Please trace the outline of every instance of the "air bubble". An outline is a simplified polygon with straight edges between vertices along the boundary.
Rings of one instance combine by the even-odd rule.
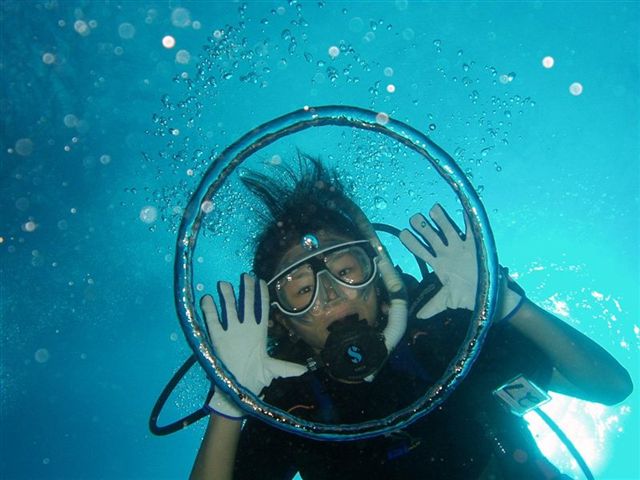
[[[374,41],[375,39],[375,33],[371,31],[368,31],[363,37],[363,42],[368,43],[370,43]]]
[[[16,200],[15,205],[18,210],[22,211],[26,211],[29,207],[30,203],[28,198],[24,197],[21,197]]]
[[[68,114],[64,116],[63,121],[64,125],[69,128],[71,128],[76,127],[78,123],[78,119],[75,115],[71,114]]]
[[[374,199],[374,204],[376,209],[381,210],[386,209],[388,205],[386,199],[380,196],[376,196]]]
[[[210,200],[206,200],[201,204],[201,208],[202,212],[206,214],[211,213],[214,209],[214,203]]]
[[[25,156],[29,156],[33,151],[34,146],[32,140],[28,138],[21,138],[16,141],[15,146],[15,151],[18,155]]]
[[[146,206],[141,209],[139,216],[140,220],[147,224],[152,224],[157,220],[158,216],[158,210],[153,206]]]
[[[37,363],[45,363],[50,360],[50,355],[49,351],[45,348],[40,348],[35,352],[34,357]]]
[[[182,49],[176,53],[175,62],[181,64],[188,64],[191,58],[189,51]]]
[[[403,30],[402,35],[403,39],[408,41],[413,40],[413,39],[415,36],[415,31],[411,28],[407,28]]]
[[[387,113],[383,112],[379,112],[376,116],[376,122],[381,125],[385,125],[387,124],[389,120],[389,116]]]
[[[165,48],[169,49],[173,48],[176,44],[176,40],[173,36],[167,35],[162,38],[162,44]]]
[[[360,17],[353,17],[349,22],[348,27],[349,25],[349,30],[353,32],[361,32],[364,26],[364,22],[362,18]]]
[[[29,220],[22,225],[22,230],[29,233],[33,232],[38,228],[38,224],[34,221],[33,220]]]
[[[132,39],[135,35],[135,31],[136,33],[135,27],[130,23],[127,22],[120,24],[118,28],[118,32],[119,36],[123,39]]]
[[[578,82],[575,82],[570,85],[569,90],[572,95],[577,96],[581,95],[583,92],[583,88],[582,84]]]
[[[173,10],[171,16],[171,21],[172,25],[181,28],[188,27],[191,23],[190,12],[185,8],[178,7]]]
[[[90,34],[90,28],[88,24],[85,21],[81,20],[76,20],[74,23],[74,29],[76,32],[82,36],[86,36]]]
[[[500,75],[499,79],[500,83],[505,84],[511,83],[514,79],[515,79],[516,75],[513,71],[509,73]]]

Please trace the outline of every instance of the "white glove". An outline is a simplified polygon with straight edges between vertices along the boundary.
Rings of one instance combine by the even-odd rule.
[[[429,214],[436,228],[421,214],[416,214],[410,218],[410,224],[421,237],[422,242],[412,233],[406,229],[400,233],[400,239],[407,249],[430,265],[443,285],[439,292],[417,312],[417,318],[422,319],[430,318],[445,310],[462,308],[470,310],[474,310],[478,281],[477,252],[468,217],[465,212],[465,234],[463,235],[455,224],[440,205],[435,204]],[[511,315],[520,304],[521,296],[507,287],[505,277],[501,274],[498,308],[495,318],[501,319]]]
[[[201,300],[200,305],[204,315],[210,338],[217,356],[234,376],[238,383],[257,395],[276,378],[302,375],[308,369],[301,365],[271,358],[267,352],[267,338],[269,307],[268,289],[266,283],[261,279],[256,286],[256,280],[248,274],[242,274],[238,302],[241,314],[239,317],[233,287],[228,282],[217,282],[221,305],[219,316],[211,295],[205,295]],[[229,396],[218,388],[209,402],[209,407],[217,413],[232,418],[239,418],[243,416],[243,412]]]

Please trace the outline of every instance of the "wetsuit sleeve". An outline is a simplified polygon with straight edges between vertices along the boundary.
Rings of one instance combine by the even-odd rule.
[[[540,387],[547,389],[553,370],[553,365],[551,361],[535,343],[518,331],[507,322],[499,322],[491,327],[479,359],[479,366],[494,373],[500,382],[507,382],[517,375],[523,375]],[[508,274],[508,269],[504,268],[508,281],[508,288],[523,297],[527,297],[525,291]]]
[[[472,381],[484,386],[485,390],[496,389],[520,374],[542,388],[547,389],[553,369],[552,363],[536,345],[510,326],[498,325],[490,329],[479,354],[469,374],[468,383]],[[468,329],[471,312],[459,309],[446,311],[429,320],[429,324],[413,331],[413,340],[416,353],[424,366],[428,368],[434,378],[440,378],[465,342],[466,334]]]
[[[490,387],[496,388],[518,375],[522,375],[544,389],[548,388],[549,383],[553,369],[552,363],[542,351],[531,341],[512,327],[507,325],[497,325],[488,335],[478,360],[478,372],[494,378],[496,383]]]
[[[234,480],[252,480],[256,479],[273,480],[292,480],[297,472],[292,456],[295,449],[290,445],[294,437],[255,419],[248,419],[243,429],[238,447],[234,471]]]

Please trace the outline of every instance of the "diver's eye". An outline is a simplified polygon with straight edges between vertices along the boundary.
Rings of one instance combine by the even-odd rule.
[[[305,286],[304,286],[299,289],[298,290],[296,294],[298,296],[304,296],[310,294],[312,291],[312,286],[308,285],[307,285]]]
[[[350,284],[357,283],[362,281],[362,270],[356,262],[349,258],[344,257],[339,261],[332,265],[332,274],[340,280]]]
[[[349,277],[350,277],[350,275],[353,270],[351,267],[345,267],[347,268],[342,268],[342,269],[338,271],[338,276],[342,278]]]

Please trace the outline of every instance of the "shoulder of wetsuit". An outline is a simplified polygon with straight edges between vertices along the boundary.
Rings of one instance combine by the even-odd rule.
[[[549,383],[553,369],[553,365],[546,354],[532,341],[507,322],[498,321],[490,328],[471,376],[484,377],[484,383],[495,389],[518,375],[523,375],[541,387],[546,388]],[[503,275],[507,276],[509,289],[524,297],[526,296],[524,289],[510,276],[507,268],[501,266]],[[486,381],[491,379],[493,384]]]
[[[472,319],[472,311],[465,309],[447,309],[427,319],[419,319],[415,317],[419,310],[436,295],[442,286],[435,272],[429,272],[421,282],[406,274],[402,274],[409,292],[409,307],[407,337],[422,336],[421,341],[431,348],[443,351],[449,351],[453,347],[455,351],[465,337]],[[492,326],[487,335],[486,344],[504,343],[504,337],[510,337],[508,330],[501,322],[496,325]],[[509,276],[509,288],[520,295],[524,296],[526,292]],[[508,269],[504,268],[504,272],[508,277]]]
[[[474,377],[484,377],[483,383],[489,388],[497,388],[519,375],[523,375],[540,387],[547,388],[553,371],[553,365],[547,356],[535,343],[511,326],[498,324],[489,331],[473,371],[471,372]]]
[[[287,410],[299,404],[312,405],[315,401],[312,382],[318,381],[313,378],[317,373],[309,371],[300,376],[288,377],[280,377],[273,380],[270,385],[263,390],[264,402],[283,410]]]

